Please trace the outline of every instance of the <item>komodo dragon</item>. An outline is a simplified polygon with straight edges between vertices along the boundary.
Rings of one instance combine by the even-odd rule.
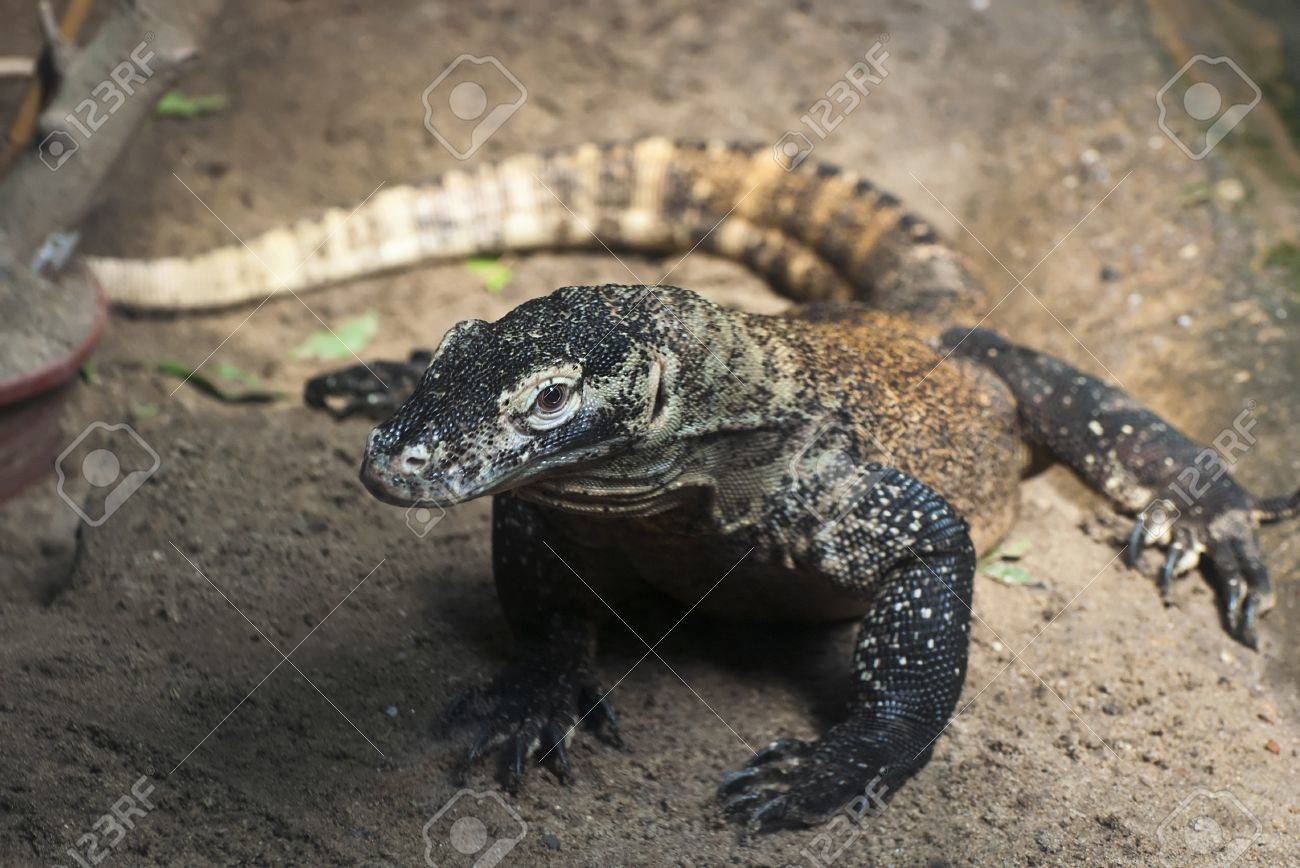
[[[516,665],[451,705],[446,720],[478,727],[470,760],[503,743],[505,785],[516,788],[534,755],[567,780],[566,744],[580,722],[616,738],[618,721],[592,670],[596,626],[620,584],[642,580],[693,606],[734,617],[859,620],[851,709],[818,740],[776,740],[719,788],[728,816],[754,829],[822,822],[871,786],[889,794],[925,764],[954,710],[966,673],[975,558],[1011,528],[1027,446],[1046,449],[1126,512],[1140,515],[1127,548],[1131,563],[1147,543],[1169,545],[1160,585],[1208,555],[1225,627],[1254,648],[1257,618],[1274,599],[1255,532],[1258,524],[1296,514],[1297,497],[1258,500],[1236,483],[1223,465],[1203,467],[1205,451],[1126,394],[1057,360],[979,329],[942,328],[984,315],[990,300],[956,253],[890,196],[848,172],[812,163],[787,172],[765,148],[648,140],[522,157],[379,194],[350,217],[341,211],[195,258],[153,262],[90,261],[117,302],[137,306],[196,307],[223,305],[425,260],[505,250],[602,246],[658,252],[703,249],[742,261],[801,306],[781,317],[737,313],[674,286],[569,286],[521,305],[497,322],[464,321],[449,330],[436,350],[318,378],[307,386],[309,403],[396,412],[369,435],[360,476],[376,497],[393,504],[453,504],[493,496],[493,568],[500,599],[518,643]],[[1154,509],[1178,483],[1202,494],[1176,517]]]

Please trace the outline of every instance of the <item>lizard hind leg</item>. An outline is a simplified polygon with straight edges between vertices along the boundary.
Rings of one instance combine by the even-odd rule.
[[[1296,498],[1258,499],[1236,482],[1216,448],[1199,445],[1120,389],[1081,372],[1055,357],[1013,344],[988,330],[957,328],[944,333],[942,341],[954,354],[970,358],[995,372],[1013,392],[1023,432],[1031,442],[1042,445],[1123,510],[1138,517],[1124,551],[1129,564],[1135,566],[1145,546],[1156,543],[1170,547],[1157,578],[1160,589],[1166,591],[1173,576],[1206,561],[1217,586],[1221,618],[1230,635],[1252,648],[1257,648],[1256,619],[1274,604],[1273,590],[1255,532],[1260,523],[1287,518],[1296,513]]]

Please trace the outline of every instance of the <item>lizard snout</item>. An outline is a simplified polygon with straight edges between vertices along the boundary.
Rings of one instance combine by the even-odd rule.
[[[421,444],[397,445],[380,426],[371,432],[362,462],[360,477],[367,489],[379,500],[396,505],[410,505],[427,497],[426,490],[431,486],[424,476],[432,458],[428,446]]]

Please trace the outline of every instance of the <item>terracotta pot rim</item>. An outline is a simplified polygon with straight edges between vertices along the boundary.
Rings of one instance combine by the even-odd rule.
[[[96,311],[94,320],[83,341],[70,353],[62,358],[46,364],[33,371],[5,381],[0,381],[0,407],[13,404],[58,386],[74,375],[97,345],[107,321],[108,309],[107,299],[101,288],[96,284],[93,288]]]

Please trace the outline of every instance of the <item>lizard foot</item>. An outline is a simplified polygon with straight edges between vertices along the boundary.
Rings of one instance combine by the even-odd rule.
[[[767,832],[779,829],[820,825],[843,811],[856,821],[881,807],[886,796],[924,764],[929,752],[928,745],[919,756],[909,740],[897,745],[876,729],[865,731],[851,720],[832,728],[822,739],[812,741],[789,739],[777,740],[758,752],[745,768],[725,774],[717,793],[729,820],[750,831]]]
[[[1252,649],[1258,649],[1257,618],[1273,606],[1275,597],[1256,534],[1260,521],[1260,513],[1249,494],[1225,476],[1220,490],[1182,510],[1169,498],[1156,500],[1140,514],[1130,533],[1125,553],[1128,566],[1136,567],[1145,547],[1154,543],[1168,548],[1156,582],[1163,597],[1168,597],[1173,578],[1196,567],[1204,555],[1208,556],[1209,571],[1217,586],[1220,615],[1225,628],[1234,638]]]
[[[1170,546],[1158,579],[1162,591],[1167,593],[1174,575],[1193,569],[1206,553],[1210,577],[1217,586],[1222,624],[1231,636],[1251,648],[1257,648],[1256,619],[1273,604],[1273,593],[1255,532],[1260,524],[1295,517],[1300,511],[1300,497],[1257,498],[1243,488],[1230,473],[1230,467],[1255,441],[1252,402],[1207,447],[1198,444],[1120,389],[1076,369],[1058,358],[1010,343],[994,333],[978,328],[949,330],[942,339],[952,350],[994,371],[1014,393],[1021,424],[1030,441],[1046,447],[1096,488],[1124,507],[1145,508],[1130,535],[1126,552],[1130,567],[1136,564],[1145,545],[1157,543]]]
[[[304,389],[304,400],[308,406],[328,412],[336,419],[342,419],[359,412],[377,418],[385,418],[393,413],[418,382],[431,360],[432,354],[424,350],[415,350],[406,362],[379,361],[356,365],[310,379]]]
[[[466,692],[451,703],[442,716],[439,729],[444,736],[465,728],[476,732],[466,759],[464,773],[493,747],[499,747],[500,783],[509,793],[520,790],[529,760],[534,756],[565,784],[573,778],[567,751],[573,732],[582,724],[610,743],[621,747],[617,716],[597,682],[588,673],[539,664],[529,663],[512,666],[486,685]]]

